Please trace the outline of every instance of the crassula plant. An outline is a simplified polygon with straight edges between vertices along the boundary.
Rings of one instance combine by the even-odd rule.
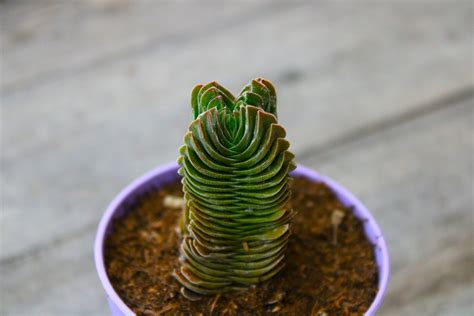
[[[278,124],[277,115],[276,93],[272,84],[265,79],[257,78],[246,85],[237,97],[216,82],[196,86],[192,92],[191,100],[193,120],[184,138],[184,144],[180,149],[179,163],[185,197],[185,206],[180,225],[180,230],[183,236],[180,250],[181,256],[181,266],[174,274],[182,286],[181,294],[190,299],[195,299],[203,295],[210,295],[245,289],[250,286],[269,279],[278,273],[285,266],[285,252],[290,232],[290,222],[295,212],[285,207],[290,197],[289,172],[295,168],[284,128]]]

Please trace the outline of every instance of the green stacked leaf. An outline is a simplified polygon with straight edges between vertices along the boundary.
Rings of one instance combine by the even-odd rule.
[[[251,285],[269,279],[283,268],[286,247],[289,235],[289,224],[294,212],[285,208],[290,196],[289,172],[294,169],[293,154],[288,151],[289,145],[284,128],[277,123],[275,90],[270,82],[259,78],[246,85],[237,98],[216,82],[196,86],[192,93],[193,120],[184,138],[184,144],[180,149],[179,163],[186,203],[181,225],[184,237],[180,249],[182,262],[180,270],[175,272],[175,276],[185,289],[183,293],[189,297],[193,293],[208,295],[246,288]]]

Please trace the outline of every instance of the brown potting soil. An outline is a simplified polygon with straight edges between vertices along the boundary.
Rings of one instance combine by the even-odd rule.
[[[324,183],[314,183],[302,178],[296,178],[292,183],[292,197],[288,207],[297,211],[292,226],[292,235],[289,241],[286,259],[286,267],[274,278],[244,292],[205,297],[198,301],[189,301],[180,294],[180,285],[172,276],[173,270],[179,267],[179,252],[180,236],[175,229],[182,209],[163,205],[166,196],[182,197],[181,184],[177,183],[145,194],[133,205],[125,216],[114,221],[112,232],[106,241],[105,260],[108,275],[116,291],[126,304],[138,315],[269,315],[277,314],[305,316],[362,315],[369,307],[377,292],[377,271],[371,245],[363,233],[362,223],[352,215],[351,210],[342,206],[330,189]]]

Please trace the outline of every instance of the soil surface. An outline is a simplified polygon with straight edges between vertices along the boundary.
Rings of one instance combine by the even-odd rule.
[[[191,302],[180,295],[180,286],[172,276],[172,271],[178,267],[180,237],[175,229],[181,212],[179,200],[169,198],[182,196],[180,182],[157,191],[151,191],[143,195],[124,217],[114,221],[112,233],[106,241],[105,258],[107,272],[116,291],[126,304],[139,315],[271,315],[276,314],[304,316],[363,315],[372,302],[377,292],[377,272],[371,245],[364,235],[361,222],[353,216],[350,209],[344,208],[329,188],[324,183],[314,183],[302,178],[295,178],[292,184],[292,198],[288,206],[298,212],[293,221],[292,230],[287,252],[286,266],[283,271],[272,279],[244,292],[203,298],[196,302]]]

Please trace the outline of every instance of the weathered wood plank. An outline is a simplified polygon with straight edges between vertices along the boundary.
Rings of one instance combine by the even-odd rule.
[[[93,234],[87,233],[64,244],[59,244],[55,248],[38,255],[27,258],[10,267],[0,267],[0,272],[2,276],[2,281],[0,287],[0,315],[19,316],[42,315],[54,316],[65,315],[86,315],[97,316],[109,315],[106,298],[96,275],[92,254]]]
[[[474,284],[473,284],[472,267],[474,263],[474,254],[471,247],[474,234],[468,228],[456,223],[459,230],[458,235],[451,239],[441,240],[437,238],[432,242],[439,242],[437,251],[428,257],[417,258],[417,262],[397,270],[392,281],[388,299],[383,310],[383,315],[471,315],[473,311]],[[472,212],[470,217],[467,210],[464,214],[458,215],[457,221],[472,221]],[[450,225],[456,225],[451,222]]]
[[[400,315],[400,310],[412,315],[466,315],[470,310],[470,294],[474,289],[471,272],[472,253],[471,248],[472,196],[470,191],[472,164],[470,154],[474,148],[473,138],[474,127],[472,123],[473,98],[431,114],[378,133],[355,142],[309,158],[302,162],[329,175],[339,181],[361,197],[380,223],[387,238],[393,265],[393,270],[390,291],[380,315]],[[91,247],[93,235],[93,228],[77,237],[59,244],[54,248],[0,267],[0,273],[6,276],[0,286],[3,293],[2,315],[104,315],[106,311],[106,302],[93,268]]]
[[[323,138],[340,130],[340,126],[331,122],[331,115],[345,126],[346,120],[356,122],[383,117],[418,103],[429,101],[461,87],[473,84],[469,67],[471,39],[469,29],[471,15],[467,5],[455,7],[445,4],[429,6],[414,4],[408,12],[403,6],[380,5],[371,9],[358,5],[335,4],[315,13],[310,11],[311,7],[293,8],[291,16],[285,12],[265,17],[238,27],[215,34],[206,38],[189,39],[174,47],[156,48],[117,62],[69,76],[62,81],[5,99],[6,117],[16,118],[7,129],[13,142],[7,157],[28,153],[56,142],[57,129],[61,129],[61,137],[71,136],[92,128],[98,128],[104,121],[113,122],[143,108],[158,107],[161,113],[171,104],[183,114],[177,124],[186,125],[188,93],[175,87],[191,87],[197,82],[219,79],[237,89],[252,76],[262,74],[281,82],[288,81],[299,85],[280,88],[282,120],[313,125],[315,118],[325,117],[317,125],[325,124]],[[293,138],[306,139],[305,128],[290,132]],[[223,52],[209,58],[204,58],[212,47],[222,47]],[[243,43],[248,37],[259,43],[251,51]],[[299,29],[309,29],[314,31],[293,36]],[[279,40],[266,36],[278,33]],[[39,107],[38,111],[30,111],[33,106]],[[334,28],[327,27],[332,21]],[[24,126],[30,126],[26,132]]]
[[[244,2],[219,5],[219,14],[216,15],[211,5],[188,1],[176,3],[167,1],[131,0],[89,0],[77,1],[43,0],[40,4],[36,1],[0,2],[0,32],[2,40],[2,84],[4,93],[10,93],[51,80],[56,80],[84,69],[97,67],[130,56],[135,57],[148,50],[166,46],[171,47],[184,40],[195,37],[204,38],[218,26],[225,29],[235,24],[244,23],[249,19],[257,19],[261,14],[261,6],[266,4],[259,2]],[[272,6],[269,11],[280,8]]]
[[[2,156],[3,177],[5,181],[2,213],[4,225],[0,258],[7,260],[75,234],[96,224],[105,205],[116,192],[133,178],[156,165],[174,159],[189,117],[187,90],[197,82],[218,79],[235,90],[251,77],[262,75],[275,80],[280,92],[280,119],[287,127],[294,151],[299,153],[363,126],[397,115],[466,85],[472,85],[471,70],[466,66],[470,61],[470,12],[467,5],[452,6],[446,3],[428,5],[415,3],[407,7],[402,4],[365,5],[341,3],[325,4],[320,8],[306,3],[287,12],[278,11],[202,38],[189,38],[174,45],[148,50],[140,54],[90,69],[4,96],[2,101],[4,138]]]

